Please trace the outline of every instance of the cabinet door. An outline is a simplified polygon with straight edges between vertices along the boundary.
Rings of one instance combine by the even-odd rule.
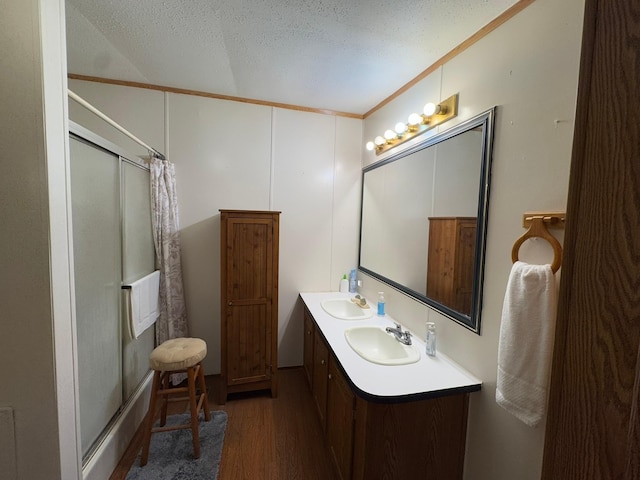
[[[272,374],[272,307],[274,286],[273,275],[274,262],[273,247],[273,226],[270,218],[228,218],[226,232],[226,265],[228,278],[225,286],[226,294],[226,334],[227,364],[227,385],[235,385],[269,380]]]
[[[312,318],[306,308],[304,310],[304,351],[303,364],[304,370],[309,386],[312,387],[313,383],[313,365],[314,343],[314,326]]]
[[[324,340],[320,334],[314,334],[314,355],[313,368],[312,391],[319,415],[321,424],[324,431],[326,428],[327,396],[328,367],[329,359],[329,350]]]
[[[454,275],[455,261],[455,252],[456,232],[454,220],[449,218],[439,218],[431,217],[429,220],[429,237],[427,267],[427,280],[426,291],[428,297],[442,304],[452,307],[453,301],[453,294],[452,294]]]
[[[332,356],[329,363],[329,377],[327,396],[327,439],[329,443],[330,451],[340,477],[342,480],[352,479],[352,470],[354,427],[355,397]]]
[[[471,311],[475,258],[476,218],[472,217],[429,217],[429,238],[427,268],[427,286],[426,291],[428,297],[459,312],[469,315]]]
[[[475,252],[476,232],[477,228],[475,219],[464,219],[459,223],[458,230],[458,242],[455,263],[456,278],[455,279],[455,300],[454,309],[469,316],[471,313],[475,259]]]
[[[237,305],[228,307],[226,336],[227,348],[227,385],[235,385],[268,380],[271,375],[270,336],[270,317],[267,313],[264,305]]]

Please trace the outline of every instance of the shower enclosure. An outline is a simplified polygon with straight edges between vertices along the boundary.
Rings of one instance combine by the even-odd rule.
[[[125,291],[120,288],[154,271],[155,265],[151,223],[148,167],[139,159],[122,151],[119,147],[71,122],[70,137],[71,186],[78,378],[81,447],[84,465],[97,449],[101,441],[149,371],[148,356],[155,344],[154,328],[150,328],[134,341],[129,333]]]

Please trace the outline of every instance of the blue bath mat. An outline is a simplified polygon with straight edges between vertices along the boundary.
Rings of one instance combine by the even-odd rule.
[[[205,422],[201,416],[199,424],[201,454],[199,459],[193,459],[193,448],[191,430],[186,429],[155,433],[151,436],[150,450],[148,462],[144,467],[140,467],[140,453],[127,475],[126,480],[213,480],[217,479],[222,452],[225,429],[227,422],[227,414],[223,411],[212,411],[210,422]],[[190,414],[181,414],[167,417],[167,426],[190,423]]]

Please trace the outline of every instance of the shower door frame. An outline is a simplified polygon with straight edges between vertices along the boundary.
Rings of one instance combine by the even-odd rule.
[[[83,471],[96,455],[110,435],[127,409],[132,408],[139,410],[139,406],[131,406],[133,402],[138,400],[144,389],[148,387],[150,376],[150,369],[143,375],[134,391],[126,395],[125,387],[124,344],[124,329],[123,298],[120,294],[117,319],[119,334],[119,386],[121,390],[121,400],[120,405],[109,421],[104,426],[97,438],[86,452],[82,452],[82,444],[80,420],[80,405],[79,398],[80,384],[76,385],[77,410],[76,415],[78,419],[77,433],[79,440],[79,453],[82,458]],[[125,229],[124,220],[125,216],[124,187],[124,172],[123,163],[142,169],[148,172],[150,168],[144,162],[114,143],[69,120],[69,137],[112,155],[117,162],[117,186],[119,198],[118,221],[119,248],[120,254],[119,276],[120,286],[124,283],[125,271]],[[75,309],[76,299],[74,256],[72,252],[70,266],[73,277],[73,332],[75,351],[76,372],[77,372],[78,353],[77,318]],[[73,252],[73,235],[71,235],[71,248]],[[73,218],[71,218],[71,230],[73,233]],[[76,373],[76,382],[78,382],[78,377]],[[149,246],[154,249],[153,243]]]

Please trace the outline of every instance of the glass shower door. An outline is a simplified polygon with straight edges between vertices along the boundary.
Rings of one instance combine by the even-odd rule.
[[[71,136],[70,141],[72,211],[77,333],[79,398],[82,452],[84,457],[106,426],[117,412],[123,401],[121,326],[120,313],[121,277],[121,238],[119,184],[119,157]]]

